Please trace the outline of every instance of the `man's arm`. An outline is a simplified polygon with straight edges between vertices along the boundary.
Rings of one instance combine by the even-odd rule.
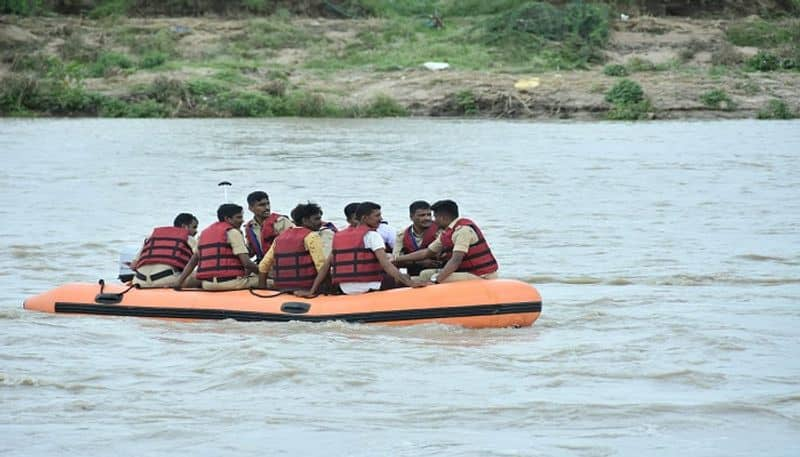
[[[402,274],[393,264],[389,259],[384,249],[379,249],[374,251],[373,251],[382,267],[386,273],[398,282],[410,287],[423,287],[425,284],[413,281],[411,279],[407,274]]]
[[[326,260],[318,272],[313,284],[310,290],[306,291],[295,291],[294,294],[299,297],[310,298],[314,297],[322,284],[328,276],[333,257],[331,254]]]
[[[196,251],[192,256],[179,277],[177,283],[175,287],[176,290],[181,290],[182,286],[186,280],[190,275],[198,263],[199,259],[199,255]]]
[[[261,261],[258,265],[259,284],[258,285],[259,288],[266,288],[266,282],[267,276],[274,262],[274,248],[275,244],[273,243],[269,250]]]

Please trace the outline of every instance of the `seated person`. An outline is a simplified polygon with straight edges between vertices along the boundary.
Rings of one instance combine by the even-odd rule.
[[[250,212],[253,214],[253,218],[246,223],[244,230],[248,249],[248,253],[251,258],[255,256],[257,264],[269,249],[275,238],[281,233],[292,226],[291,221],[286,216],[276,213],[271,212],[270,200],[268,194],[262,191],[255,191],[248,195],[247,200]]]
[[[243,222],[243,208],[235,204],[222,204],[217,211],[218,221],[205,229],[201,232],[197,252],[193,255],[184,271],[179,279],[176,289],[180,289],[193,268],[198,265],[196,277],[202,281],[201,285],[204,290],[229,290],[253,288],[258,285],[258,276],[249,274],[258,272],[258,266],[250,260],[244,238],[240,228]]]
[[[356,215],[360,223],[356,226],[339,232],[334,236],[332,253],[321,268],[310,290],[296,292],[296,296],[309,297],[316,295],[325,279],[330,275],[334,286],[338,285],[344,294],[358,294],[374,290],[380,290],[385,275],[404,285],[411,287],[420,287],[424,285],[399,272],[390,261],[385,251],[384,241],[376,231],[381,219],[381,207],[372,201],[359,204]]]
[[[286,230],[275,239],[270,249],[259,264],[259,287],[264,289],[267,285],[267,273],[274,267],[274,275],[272,287],[281,290],[307,290],[311,288],[319,270],[324,264],[326,259],[323,252],[322,241],[319,232],[322,225],[322,210],[318,205],[311,203],[297,205],[291,213],[295,226]]]
[[[427,248],[438,236],[441,230],[438,225],[433,223],[431,205],[425,201],[414,201],[409,207],[409,216],[413,224],[397,233],[395,244],[394,255],[398,257],[404,254],[409,254]],[[422,270],[442,267],[442,261],[427,258],[419,261],[395,263],[399,267],[405,267],[410,276],[418,276]]]
[[[167,226],[154,228],[151,234],[146,240],[131,264],[134,275],[131,282],[138,287],[145,288],[174,287],[197,248],[197,243],[194,236],[197,232],[198,222],[196,217],[188,213],[181,213],[174,219],[173,226]],[[190,278],[191,284],[196,287],[200,283],[194,278]]]
[[[432,207],[436,223],[444,231],[426,249],[422,249],[410,254],[402,255],[396,258],[394,262],[401,263],[435,258],[441,253],[449,254],[450,258],[441,270],[429,269],[423,270],[419,275],[420,280],[430,280],[435,283],[477,279],[497,279],[498,264],[492,252],[481,231],[474,222],[466,218],[460,218],[457,204],[451,200],[443,200],[435,203]]]

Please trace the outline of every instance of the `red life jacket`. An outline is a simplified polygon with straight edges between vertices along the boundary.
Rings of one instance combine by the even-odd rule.
[[[208,226],[200,235],[198,246],[199,263],[197,271],[197,279],[203,280],[218,279],[230,279],[245,276],[246,272],[238,256],[233,254],[233,250],[228,241],[227,232],[231,230],[238,230],[225,221],[221,221]]]
[[[417,247],[415,238],[412,235],[412,226],[410,226],[405,230],[403,238],[403,252],[407,254],[412,253],[418,250],[427,248],[437,237],[438,227],[436,224],[431,224],[431,226],[424,232],[421,244]]]
[[[455,228],[463,226],[469,226],[474,230],[478,237],[478,241],[470,245],[459,267],[456,271],[461,272],[468,272],[479,276],[494,272],[498,270],[498,264],[489,247],[481,231],[473,221],[465,218],[460,218],[452,228],[447,228],[441,235],[441,240],[444,251],[448,251],[452,252],[454,245],[452,238]]]
[[[273,242],[278,235],[275,230],[274,225],[279,218],[284,216],[277,213],[271,213],[262,223],[260,232],[258,236],[253,228],[253,220],[249,221],[245,227],[245,232],[248,242],[248,252],[251,257],[255,255],[259,262],[269,250]]]
[[[294,289],[295,290],[311,288],[316,277],[317,271],[313,259],[305,246],[304,239],[311,231],[304,227],[293,227],[283,232],[275,239],[273,251],[275,256],[274,269],[275,275],[273,279],[275,288],[282,290]]]
[[[402,251],[407,254],[426,248],[436,239],[439,228],[436,224],[431,224],[431,226],[424,232],[421,244],[417,247],[415,238],[412,235],[412,229],[413,225],[408,227],[404,232]],[[414,276],[419,275],[423,268],[417,264],[411,264],[406,267],[409,275]]]
[[[192,251],[191,247],[188,243],[189,231],[185,228],[168,226],[170,227],[157,227],[145,241],[136,264],[133,268],[134,270],[144,265],[155,264],[164,264],[169,265],[179,270],[183,270],[189,261],[192,255]]]
[[[377,282],[383,279],[384,271],[375,254],[372,250],[365,247],[364,242],[364,237],[371,229],[364,224],[353,228],[342,230],[335,234],[333,241],[332,254],[332,281],[334,285],[344,282]]]

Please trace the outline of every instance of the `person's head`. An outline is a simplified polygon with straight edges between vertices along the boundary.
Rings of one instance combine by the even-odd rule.
[[[267,193],[263,191],[257,191],[250,193],[247,197],[247,201],[249,209],[254,215],[256,217],[261,218],[265,218],[269,216],[271,208],[270,207],[270,201]]]
[[[409,207],[409,216],[414,226],[418,229],[427,229],[432,223],[432,218],[431,205],[425,201],[414,201]]]
[[[451,222],[459,217],[458,205],[453,200],[441,200],[434,203],[431,207],[434,213],[435,222],[442,228],[446,228]]]
[[[376,229],[380,224],[382,219],[381,208],[377,203],[366,201],[359,204],[355,214],[355,216],[358,220],[360,224],[368,226],[372,229]]]
[[[299,227],[301,226],[313,231],[319,231],[322,225],[322,210],[319,205],[309,202],[306,204],[299,204],[291,211],[291,217],[295,225]]]
[[[348,223],[350,227],[354,227],[359,223],[359,219],[356,216],[356,212],[360,204],[359,202],[352,202],[345,206],[344,211],[345,216]]]
[[[224,221],[229,223],[233,227],[237,228],[241,227],[243,220],[243,209],[241,206],[234,204],[227,203],[222,205],[218,208],[217,215],[220,222]]]
[[[189,231],[190,236],[195,236],[197,232],[199,220],[193,215],[189,213],[180,213],[175,217],[173,224],[174,227],[185,228]]]

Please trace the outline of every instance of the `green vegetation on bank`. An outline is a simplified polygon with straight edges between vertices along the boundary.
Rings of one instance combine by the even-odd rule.
[[[88,115],[138,117],[221,116],[313,116],[346,117],[404,116],[409,110],[385,94],[355,104],[342,102],[344,90],[329,88],[325,82],[348,72],[380,72],[386,79],[403,78],[403,73],[427,61],[447,62],[453,69],[512,74],[595,69],[610,77],[637,79],[637,73],[698,71],[688,66],[698,53],[710,54],[714,68],[703,75],[745,75],[757,72],[800,71],[800,17],[800,0],[794,0],[769,18],[750,17],[731,19],[725,30],[727,42],[692,40],[669,61],[656,63],[636,57],[605,66],[606,50],[619,11],[667,14],[653,5],[668,3],[645,0],[582,1],[476,0],[309,0],[301,2],[285,0],[95,0],[0,0],[0,12],[21,15],[81,14],[91,19],[67,22],[28,42],[0,43],[0,57],[10,70],[0,82],[0,115]],[[656,110],[637,82],[619,78],[606,95],[609,119],[648,119]],[[485,114],[490,100],[470,87],[453,87],[446,97],[455,115]],[[180,24],[180,20],[128,20],[126,16],[194,16],[210,14],[232,19],[224,34]],[[699,99],[709,110],[731,110],[737,107],[725,90],[704,92]],[[694,2],[692,14],[727,14],[736,2]],[[339,28],[320,27],[314,21],[299,19],[297,15],[343,19]],[[747,94],[763,90],[756,84],[743,80],[741,90]],[[743,55],[735,46],[758,47],[756,55]],[[348,18],[368,18],[351,27]],[[595,93],[604,93],[612,82],[602,84]],[[295,68],[304,72],[305,78],[292,77]],[[3,21],[12,24],[23,19],[11,16]],[[764,108],[778,117],[782,111]],[[725,86],[738,96],[742,93]]]

